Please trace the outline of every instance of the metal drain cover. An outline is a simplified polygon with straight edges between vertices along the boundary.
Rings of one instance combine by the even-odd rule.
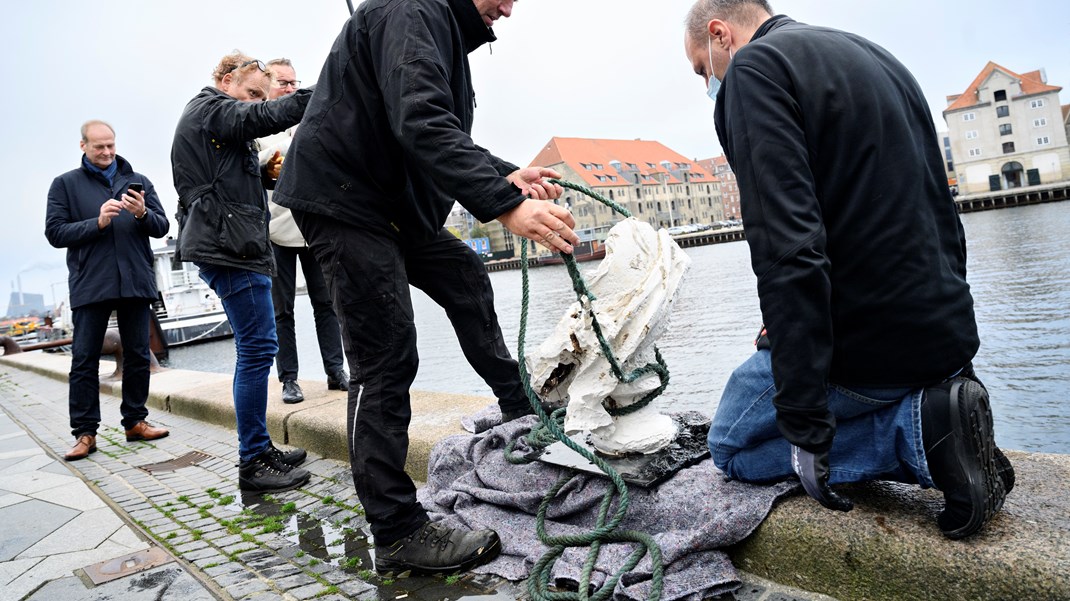
[[[203,452],[195,451],[186,454],[171,460],[167,461],[137,466],[140,469],[149,473],[154,473],[175,471],[181,468],[196,465],[213,457]]]
[[[97,585],[117,579],[175,561],[173,557],[159,547],[150,547],[150,548],[127,555],[88,566],[83,569],[92,582]]]

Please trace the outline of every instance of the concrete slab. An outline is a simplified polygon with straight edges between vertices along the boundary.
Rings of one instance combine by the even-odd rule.
[[[43,558],[28,558],[26,559],[17,559],[9,561],[0,562],[0,587],[4,587],[24,572],[30,569],[36,564],[40,562]]]
[[[95,494],[87,494],[86,485],[81,481],[73,481],[64,485],[33,493],[31,497],[47,502],[81,511],[86,511],[106,507],[105,503]]]
[[[41,491],[79,481],[74,475],[64,475],[45,472],[36,471],[17,474],[6,473],[0,477],[0,490],[12,492],[29,496]]]
[[[67,522],[53,532],[19,554],[19,558],[45,556],[74,551],[94,549],[109,538],[125,525],[109,506],[83,512]]]
[[[0,561],[8,561],[15,558],[48,536],[79,515],[79,511],[53,505],[34,499],[0,509],[0,524],[20,524],[18,529],[5,529],[5,534],[0,539]]]

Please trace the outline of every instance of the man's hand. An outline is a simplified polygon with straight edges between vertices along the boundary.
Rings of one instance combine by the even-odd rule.
[[[97,221],[98,230],[102,230],[109,226],[113,218],[120,214],[124,207],[120,201],[113,199],[109,199],[101,205],[100,212]]]
[[[840,511],[850,511],[853,507],[853,503],[845,497],[841,497],[830,488],[828,484],[830,473],[828,452],[817,454],[811,453],[796,446],[791,445],[791,461],[793,469],[800,479],[807,494],[827,508]]]
[[[147,211],[144,198],[144,193],[128,189],[126,194],[121,195],[121,207],[126,210],[132,213],[136,219],[143,219]]]
[[[571,229],[575,224],[573,217],[567,209],[546,201],[528,199],[497,218],[507,229],[513,233],[538,242],[550,250],[571,253],[573,249],[572,244],[579,243],[579,238]]]
[[[530,167],[517,170],[505,177],[512,183],[527,197],[540,200],[552,200],[560,198],[564,189],[558,184],[552,184],[543,178],[561,178],[560,174],[554,170],[542,167]]]
[[[276,151],[272,157],[266,162],[264,168],[267,175],[270,179],[277,180],[280,174],[283,161],[281,151]]]

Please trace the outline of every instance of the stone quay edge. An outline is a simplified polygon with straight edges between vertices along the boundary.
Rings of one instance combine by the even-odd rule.
[[[1070,455],[1033,453],[1005,449],[1017,472],[1017,482],[1003,509],[981,533],[964,541],[949,541],[940,534],[934,520],[943,505],[941,493],[883,481],[842,487],[855,502],[855,510],[846,514],[828,511],[800,494],[778,504],[755,534],[728,551],[739,569],[781,584],[823,594],[842,600],[922,600],[937,599],[1070,601]],[[301,381],[307,400],[295,405],[283,405],[279,386],[269,386],[268,425],[272,439],[347,462],[346,393],[326,390],[325,382]],[[169,369],[151,375],[149,407],[234,429],[230,375]],[[494,403],[494,398],[413,390],[409,456],[406,469],[417,483],[426,480],[428,456],[434,444],[446,436],[464,433],[459,419]],[[70,358],[64,355],[33,352],[0,357],[1,364],[63,381],[69,376]],[[115,364],[102,361],[101,391],[117,395],[122,384],[107,380]]]

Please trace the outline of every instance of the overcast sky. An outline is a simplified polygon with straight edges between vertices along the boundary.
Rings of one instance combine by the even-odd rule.
[[[175,207],[169,157],[174,126],[186,102],[211,80],[209,75],[221,56],[236,48],[263,60],[283,56],[291,58],[304,85],[312,84],[348,12],[345,0],[261,0],[257,2],[191,0],[168,2],[137,0],[35,0],[7,4],[0,28],[0,50],[8,79],[2,101],[8,131],[0,162],[9,173],[0,248],[0,311],[20,275],[23,292],[44,293],[47,305],[66,288],[65,252],[49,246],[43,235],[47,191],[54,177],[79,165],[79,126],[90,117],[108,120],[117,130],[117,151],[153,182],[172,220]],[[658,140],[689,158],[705,158],[720,154],[712,121],[713,105],[683,54],[682,22],[691,0],[522,0],[495,28],[499,41],[471,55],[478,106],[473,136],[478,143],[514,163],[527,164],[552,136]],[[1050,84],[1070,87],[1070,3],[1065,0],[784,0],[772,2],[775,10],[801,21],[854,31],[889,49],[915,74],[928,98],[940,130],[946,95],[961,93],[990,59],[1018,73],[1044,68]]]

